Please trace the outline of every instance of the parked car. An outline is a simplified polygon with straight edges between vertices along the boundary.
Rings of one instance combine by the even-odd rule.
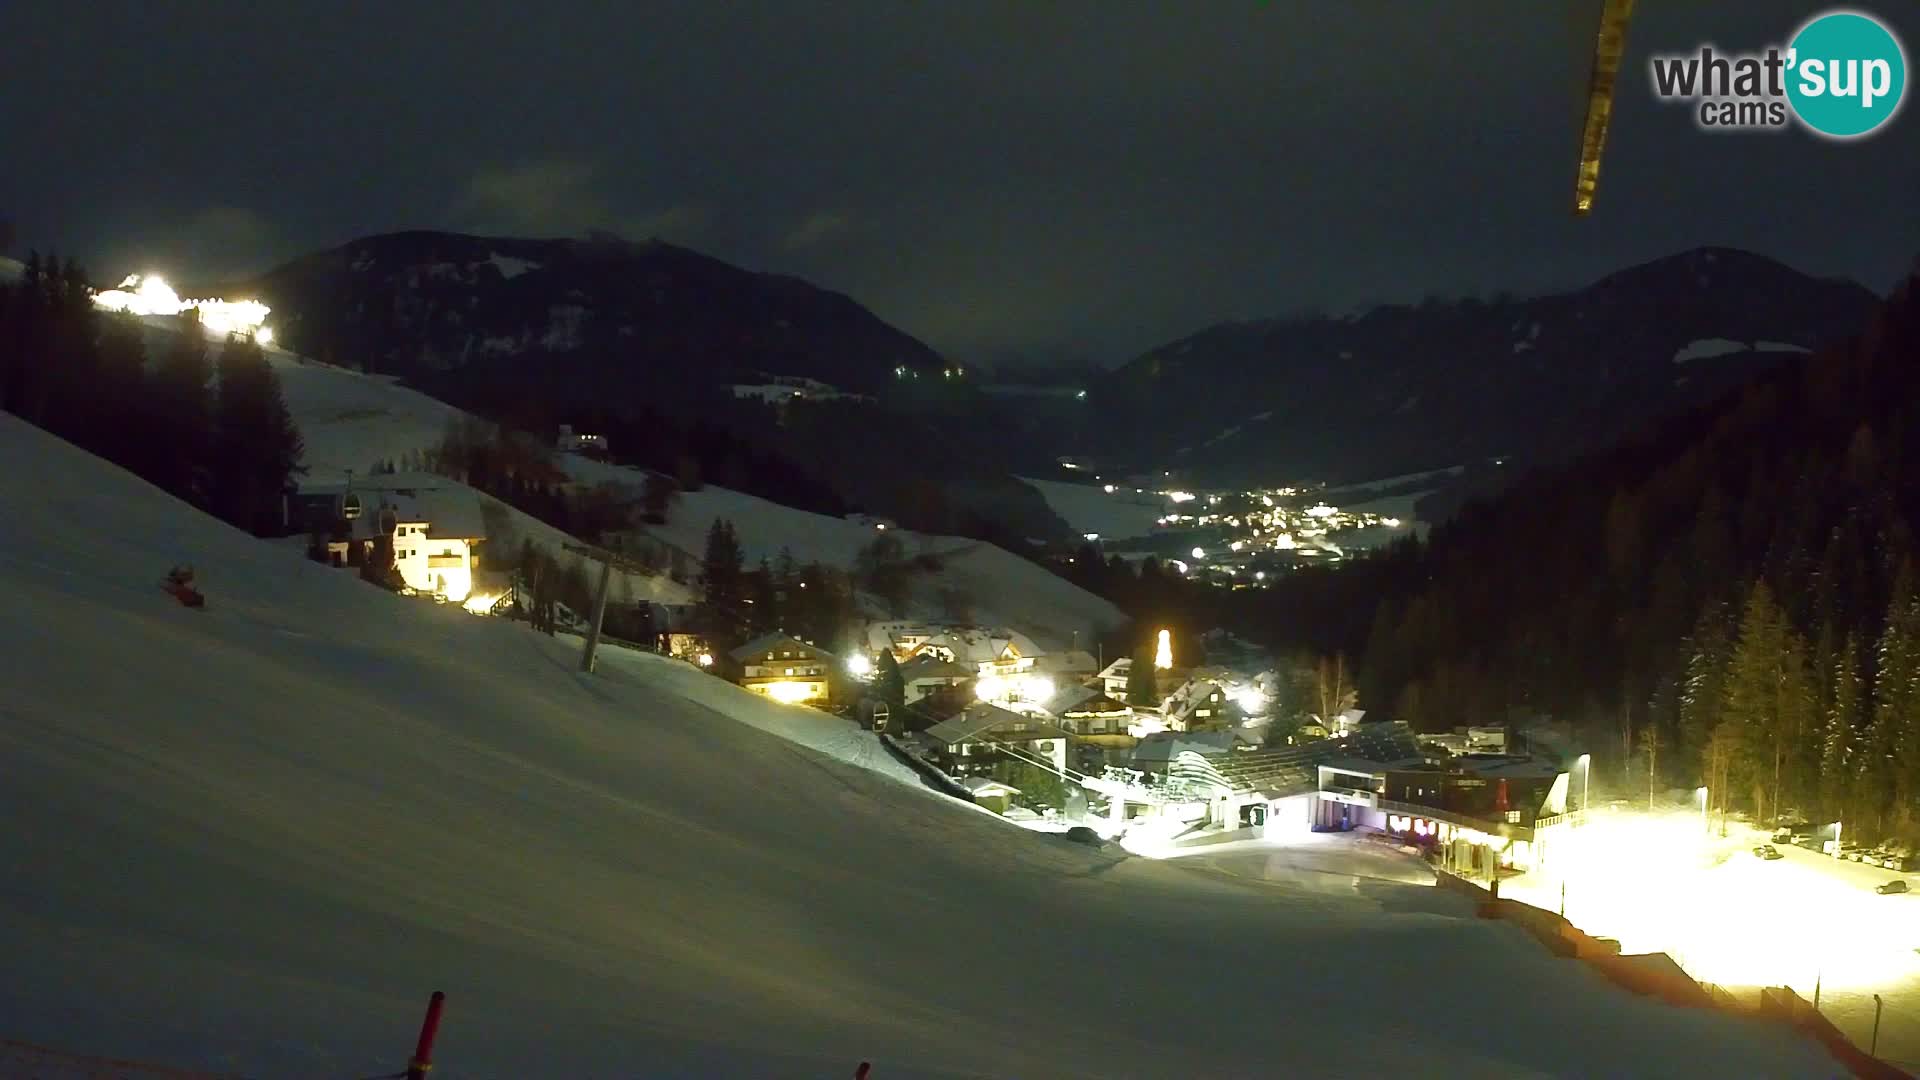
[[[1904,879],[1895,879],[1884,883],[1876,888],[1876,893],[1884,895],[1909,893],[1910,889],[1908,882]]]
[[[1791,844],[1793,841],[1793,835],[1789,829],[1779,829],[1772,835],[1772,842],[1775,844]]]

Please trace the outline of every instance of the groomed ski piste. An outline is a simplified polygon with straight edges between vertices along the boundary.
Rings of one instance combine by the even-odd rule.
[[[427,990],[448,991],[436,1077],[843,1077],[867,1059],[875,1077],[1479,1076],[1828,1077],[1840,1071],[1814,1044],[1741,1019],[1637,999],[1435,888],[1364,878],[1311,890],[1233,879],[1028,832],[922,788],[867,736],[824,714],[771,704],[675,662],[612,648],[594,676],[577,672],[577,641],[394,596],[231,529],[62,441],[0,415],[0,587],[10,617],[0,623],[0,866],[0,1036],[84,1053],[260,1077],[362,1077],[403,1067]],[[172,564],[193,563],[206,608],[184,609],[156,585]]]

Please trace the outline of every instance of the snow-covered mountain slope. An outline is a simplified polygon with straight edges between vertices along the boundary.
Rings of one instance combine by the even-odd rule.
[[[1153,492],[1137,492],[1131,487],[1117,487],[1110,493],[1101,485],[1088,485],[1021,477],[1021,481],[1040,493],[1050,508],[1079,533],[1095,535],[1109,542],[1148,536],[1153,532],[1160,518],[1175,509],[1176,504],[1164,496]]]
[[[868,1058],[878,1077],[1155,1077],[1309,1075],[1833,1076],[1836,1066],[1808,1042],[1753,1024],[1631,997],[1433,888],[1328,875],[1264,885],[1086,849],[1023,831],[867,768],[872,745],[833,718],[761,702],[666,660],[612,650],[597,676],[578,675],[570,642],[383,592],[230,529],[46,434],[0,416],[2,470],[0,768],[0,1036],[99,1054],[280,1077],[388,1074],[402,1065],[427,990],[449,992],[436,1076],[838,1076]],[[208,607],[187,611],[155,587],[167,565],[185,558],[200,569]],[[841,752],[840,761],[759,728]]]
[[[304,439],[305,484],[341,483],[350,471],[364,478],[378,460],[399,461],[405,455],[439,444],[451,421],[466,416],[462,411],[383,377],[368,375],[306,360],[282,349],[267,349],[269,360],[280,379],[287,405]],[[573,558],[562,549],[573,537],[497,499],[452,480],[436,477],[433,483],[449,491],[469,493],[482,506],[492,537],[507,549],[528,538],[564,561]],[[622,574],[624,590],[616,580],[616,595],[668,604],[688,604],[696,598],[693,590],[662,575]],[[149,355],[160,356],[177,331],[179,321],[168,316],[145,317]]]
[[[1011,625],[1052,649],[1067,648],[1077,639],[1086,648],[1099,632],[1123,625],[1127,617],[1109,602],[1024,559],[995,546],[960,537],[921,534],[899,529],[890,532],[901,539],[908,556],[936,555],[940,569],[915,575],[914,612],[927,618],[940,614],[945,606],[938,595],[943,588],[964,595],[972,619],[983,624]],[[707,533],[716,518],[733,523],[748,562],[776,558],[784,547],[800,562],[817,561],[845,569],[853,566],[860,550],[885,534],[868,525],[796,509],[709,484],[699,491],[681,493],[666,525],[648,527],[651,534],[697,557],[703,551]],[[631,486],[636,483],[632,472],[568,454],[562,464],[576,478],[607,481]]]

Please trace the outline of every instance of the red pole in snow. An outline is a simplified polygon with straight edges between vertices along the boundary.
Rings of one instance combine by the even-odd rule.
[[[414,1054],[408,1065],[406,1076],[407,1080],[424,1080],[431,1067],[431,1055],[441,1018],[446,994],[436,990],[431,997]]]

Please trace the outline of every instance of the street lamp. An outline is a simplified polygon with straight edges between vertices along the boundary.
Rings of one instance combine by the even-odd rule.
[[[1583,769],[1583,795],[1581,807],[1583,815],[1590,809],[1590,790],[1591,754],[1581,754],[1575,763]]]

